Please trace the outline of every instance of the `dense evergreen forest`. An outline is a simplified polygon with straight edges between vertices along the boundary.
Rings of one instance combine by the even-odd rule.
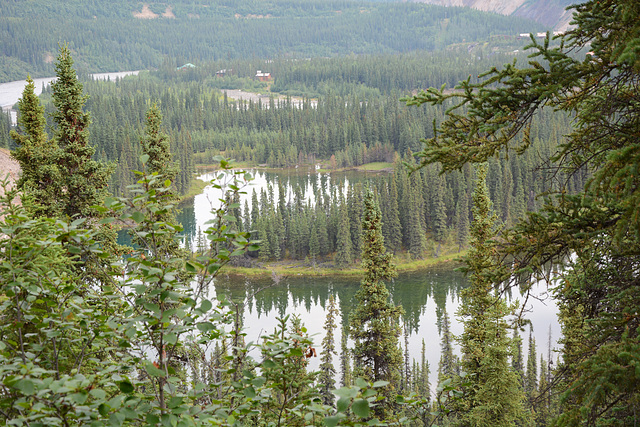
[[[129,171],[139,168],[140,138],[150,100],[158,100],[174,157],[179,163],[179,172],[174,183],[179,193],[187,192],[193,179],[194,165],[209,165],[213,156],[221,153],[249,165],[265,165],[269,167],[312,167],[319,161],[331,169],[352,167],[374,162],[385,162],[395,170],[390,181],[379,177],[375,181],[383,213],[383,230],[388,248],[397,253],[408,253],[415,258],[440,254],[442,245],[464,249],[470,218],[471,170],[438,178],[438,168],[425,168],[408,178],[402,162],[412,162],[411,153],[420,150],[420,137],[433,135],[432,122],[442,120],[445,108],[410,108],[399,101],[420,75],[420,60],[430,63],[424,81],[452,81],[465,75],[478,75],[492,59],[511,61],[513,55],[495,54],[486,59],[464,50],[438,54],[416,53],[399,56],[365,56],[343,59],[319,59],[308,61],[274,61],[271,65],[285,76],[283,84],[277,77],[274,85],[289,86],[326,87],[328,94],[315,99],[304,98],[295,103],[291,98],[244,103],[228,99],[216,86],[235,85],[239,80],[248,81],[241,71],[254,69],[254,62],[233,62],[239,76],[217,78],[214,73],[223,64],[217,63],[184,72],[169,68],[115,82],[85,81],[85,88],[90,95],[86,105],[92,116],[91,137],[98,159],[116,164],[110,185],[112,195],[124,195],[137,178]],[[238,220],[263,241],[261,253],[252,255],[262,260],[294,259],[335,262],[340,265],[349,265],[359,259],[361,249],[359,223],[362,187],[349,189],[345,202],[336,188],[319,188],[314,198],[323,202],[311,207],[301,202],[300,188],[294,189],[297,200],[280,200],[276,206],[272,190],[255,196],[253,205],[236,212]],[[559,144],[570,125],[568,115],[554,114],[549,110],[539,114],[529,132],[534,148],[524,156],[505,156],[489,165],[488,179],[491,197],[503,223],[510,224],[527,211],[537,211],[544,201],[534,196],[559,187],[571,193],[581,190],[586,175],[575,175],[570,178],[545,173],[542,166]],[[351,222],[348,242],[338,232],[339,205],[348,202],[349,209],[342,221]],[[50,113],[53,107],[45,90],[44,100]],[[351,250],[338,254],[335,249],[348,244]],[[395,77],[378,88],[385,75]],[[398,205],[413,207],[396,213]],[[348,70],[336,75],[338,69]]]
[[[491,35],[515,36],[519,34],[544,30],[541,25],[527,20],[483,13],[463,8],[446,8],[416,3],[310,0],[238,1],[197,2],[178,0],[168,3],[136,3],[120,0],[111,2],[47,0],[26,2],[11,0],[0,3],[0,82],[23,79],[28,72],[36,77],[53,75],[53,59],[61,42],[68,42],[73,53],[79,73],[159,68],[165,60],[177,67],[189,62],[198,64],[212,60],[242,58],[305,58],[353,54],[396,53],[420,50],[438,50],[452,44],[485,40]],[[38,25],[29,25],[36,16]]]
[[[639,167],[640,11],[635,0],[590,0],[576,7],[575,27],[557,42],[530,40],[526,59],[506,37],[432,53],[434,46],[464,41],[448,30],[477,12],[382,2],[271,2],[151,4],[147,13],[164,13],[166,17],[136,22],[125,6],[109,13],[101,3],[45,3],[59,19],[30,30],[15,25],[32,4],[3,2],[1,28],[29,46],[44,45],[46,31],[77,25],[69,45],[51,46],[56,81],[37,98],[30,77],[19,104],[19,125],[12,129],[7,115],[0,118],[1,137],[23,170],[14,190],[4,186],[0,203],[0,420],[11,425],[301,426],[305,425],[526,426],[624,426],[638,424],[640,411],[639,275],[640,270]],[[338,269],[361,261],[361,285],[348,302],[328,298],[324,340],[314,345],[300,317],[283,315],[276,329],[255,343],[244,342],[241,303],[210,294],[215,278],[236,260],[276,260],[286,258],[331,261]],[[391,298],[386,286],[396,275],[395,254],[438,255],[444,246],[467,249],[462,268],[469,278],[456,313],[438,313],[441,355],[438,367],[410,360],[402,345],[404,308]],[[390,171],[345,187],[317,184],[312,204],[304,202],[297,186],[288,200],[279,181],[251,195],[251,203],[237,203],[252,174],[234,168],[227,158],[270,167],[321,166],[329,170],[383,161]],[[158,70],[113,82],[93,82],[77,71],[72,55],[78,54],[85,70],[115,62],[106,49],[94,66],[83,51],[97,53],[89,33],[116,46],[134,21],[142,36],[179,34],[182,14],[189,15],[192,40],[173,43],[182,53],[151,49],[160,39],[135,45]],[[180,195],[191,186],[196,165],[215,166],[225,178],[210,183],[228,191],[194,248],[184,248],[174,214]],[[521,309],[507,295],[535,298],[534,286],[545,281],[558,306],[562,333],[560,357],[539,360],[530,334],[526,364],[519,333],[528,325]],[[262,46],[246,38],[220,61],[199,38],[212,29],[198,26],[207,16],[222,16],[218,29],[243,30],[225,23],[273,25],[271,51],[249,52]],[[39,62],[40,48],[13,49],[6,73],[49,69]],[[314,55],[291,49],[300,56],[348,54],[342,57],[295,60],[281,55],[285,31],[294,29]],[[237,87],[273,94],[265,103],[231,101],[220,89]],[[340,30],[356,24],[359,52],[341,50]],[[201,49],[197,67],[180,72],[175,67],[191,49]],[[341,343],[334,342],[339,304],[352,304],[348,320],[343,318]],[[119,26],[91,27],[101,7]],[[266,84],[251,80],[255,72],[270,66],[276,80]],[[126,224],[134,245],[118,246],[115,232]],[[412,30],[418,51],[397,54]],[[397,38],[385,38],[383,21],[397,24]],[[464,330],[454,338],[449,324],[454,314]],[[308,359],[320,354],[320,371],[308,372]],[[425,22],[438,29],[436,38],[424,37]],[[305,41],[319,27],[327,39]],[[429,383],[429,371],[438,369],[438,386]],[[132,63],[129,52],[119,51],[120,63]],[[18,49],[31,55],[16,62]],[[470,17],[465,29],[476,31]]]

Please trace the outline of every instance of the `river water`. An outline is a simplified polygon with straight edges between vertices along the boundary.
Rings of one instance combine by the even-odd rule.
[[[19,101],[26,84],[26,78],[25,80],[13,81],[12,82],[0,83],[0,108],[4,111],[10,111],[12,119],[12,123],[16,125],[17,112],[11,108]],[[140,71],[126,71],[122,72],[97,73],[90,75],[97,80],[113,80],[131,75],[137,75]],[[39,95],[44,87],[50,84],[55,80],[55,77],[47,77],[43,78],[34,78],[35,90],[36,95]]]

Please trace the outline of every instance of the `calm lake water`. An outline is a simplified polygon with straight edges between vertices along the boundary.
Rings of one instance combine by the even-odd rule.
[[[359,280],[299,277],[293,273],[282,278],[275,286],[271,280],[260,280],[232,279],[224,276],[217,278],[215,284],[215,294],[226,296],[244,307],[243,319],[247,334],[246,340],[256,342],[260,336],[273,331],[277,324],[277,318],[288,314],[300,316],[312,337],[317,348],[321,348],[321,341],[325,334],[324,325],[329,296],[333,295],[337,301],[340,314],[336,322],[338,326],[334,334],[338,353],[343,328],[347,327],[349,315],[355,303],[354,296],[359,286]],[[462,326],[454,316],[460,303],[459,292],[468,285],[466,278],[451,265],[443,265],[424,271],[400,274],[393,282],[387,284],[394,303],[401,305],[406,310],[402,320],[409,332],[409,358],[419,361],[421,356],[422,340],[426,343],[426,353],[431,371],[431,384],[435,388],[440,354],[441,333],[439,326],[445,309],[451,319],[451,332],[456,335],[462,334]],[[557,346],[556,341],[560,334],[560,329],[556,318],[557,308],[551,300],[537,301],[526,304],[530,310],[525,317],[531,321],[537,345],[538,355],[543,354],[547,359],[547,345],[549,328],[551,328],[553,346]],[[526,364],[528,330],[523,335],[524,360]],[[311,359],[310,369],[318,369],[320,361],[320,357]],[[400,337],[400,343],[404,349],[404,337]],[[544,286],[540,285],[537,291],[544,291]],[[513,294],[511,299],[519,297]]]
[[[271,186],[274,196],[274,200],[278,200],[279,195],[278,184],[281,181],[287,193],[285,198],[288,202],[294,199],[294,188],[299,187],[304,200],[314,203],[315,193],[321,188],[330,189],[337,186],[339,190],[345,192],[347,187],[353,183],[376,179],[387,175],[378,173],[353,171],[337,173],[316,173],[313,169],[302,168],[298,170],[285,170],[281,172],[254,170],[249,170],[253,178],[251,182],[243,188],[243,192],[240,196],[240,202],[243,210],[246,200],[251,208],[251,199],[254,189],[259,199],[261,190]],[[205,230],[206,222],[214,218],[211,211],[219,206],[219,199],[223,197],[221,190],[207,186],[201,194],[195,196],[192,203],[182,206],[177,218],[184,228],[185,239],[189,239],[192,248],[198,236],[198,230]],[[197,178],[207,182],[218,177],[220,173],[210,172],[202,174]],[[219,185],[231,175],[222,173],[223,177]]]
[[[277,318],[287,314],[300,316],[319,349],[323,337],[327,303],[330,295],[335,295],[341,315],[336,324],[346,327],[349,314],[355,302],[354,296],[359,286],[359,279],[340,279],[299,277],[293,270],[290,275],[283,277],[276,286],[269,280],[259,280],[231,279],[224,276],[217,278],[215,284],[215,295],[224,294],[244,307],[243,316],[247,334],[246,341],[257,341],[261,335],[272,332],[277,324]],[[435,386],[440,355],[440,334],[439,325],[445,309],[451,320],[451,330],[454,335],[462,334],[462,326],[454,316],[460,303],[459,292],[468,285],[467,279],[451,263],[423,271],[403,274],[387,285],[396,304],[401,304],[405,311],[403,320],[409,331],[409,349],[410,357],[420,361],[422,340],[426,342],[426,352],[431,371],[431,384]],[[243,208],[245,199],[250,201],[253,188],[257,193],[271,183],[276,200],[278,196],[278,180],[282,181],[287,192],[287,200],[292,196],[292,187],[299,186],[303,191],[305,200],[312,200],[315,189],[321,186],[340,186],[372,178],[372,174],[317,174],[306,171],[289,171],[281,173],[252,171],[255,179],[246,189],[241,201]],[[531,321],[538,352],[547,358],[548,334],[551,329],[552,347],[556,347],[560,329],[557,319],[557,309],[550,297],[542,300],[528,299],[525,316]],[[205,222],[213,218],[211,211],[221,196],[219,190],[208,187],[183,209],[178,218],[184,228],[185,236],[193,242],[199,229],[205,229]],[[528,329],[522,334],[525,363],[528,344]],[[542,283],[537,286],[536,294],[545,297],[547,284]],[[335,341],[339,351],[342,327],[335,332]],[[311,360],[310,369],[317,369],[320,362],[319,357]],[[201,179],[208,181],[215,177],[215,173],[201,175]],[[521,298],[515,290],[511,299]],[[399,339],[404,348],[404,337]]]

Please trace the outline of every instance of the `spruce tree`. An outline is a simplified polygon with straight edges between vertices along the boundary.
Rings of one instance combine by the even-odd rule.
[[[309,255],[315,267],[320,252],[319,235],[317,222],[313,220],[313,224],[311,226],[311,232],[309,240]]]
[[[61,206],[61,213],[67,217],[72,218],[78,215],[82,217],[94,217],[99,216],[93,207],[99,205],[106,195],[112,168],[93,159],[95,149],[89,144],[89,131],[90,119],[89,114],[82,110],[88,97],[83,93],[83,87],[77,77],[70,51],[67,45],[61,45],[55,66],[57,79],[52,86],[53,103],[55,107],[53,118],[56,128],[54,139],[60,149],[60,154],[57,160],[62,180],[62,193],[58,202]]]
[[[536,419],[537,425],[544,426],[548,425],[550,420],[550,407],[551,393],[549,389],[551,385],[548,380],[547,363],[542,355],[540,355],[540,379],[537,391],[535,409]]]
[[[350,265],[352,261],[352,247],[350,227],[350,221],[349,221],[347,205],[343,197],[340,203],[339,212],[339,219],[336,240],[336,248],[335,261],[338,266],[343,267]]]
[[[352,260],[356,261],[358,258],[362,250],[362,243],[363,235],[361,225],[362,212],[363,208],[362,193],[362,183],[358,183],[354,186],[350,186],[347,197],[348,214],[350,221],[350,228],[352,248]]]
[[[418,178],[420,174],[414,173],[411,177],[411,184],[406,189],[407,196],[406,213],[406,224],[403,228],[408,245],[408,250],[413,258],[418,259],[423,257],[426,246],[425,229],[423,225],[423,199]]]
[[[468,200],[464,175],[460,174],[458,192],[458,200],[456,204],[455,223],[456,221],[456,242],[458,246],[458,253],[466,246],[468,238],[469,230]]]
[[[429,363],[426,357],[426,345],[423,337],[422,342],[421,359],[419,372],[419,376],[416,377],[417,384],[416,391],[419,397],[426,399],[428,403],[430,400],[430,393],[431,389],[429,377],[430,373]]]
[[[531,328],[530,331],[528,345],[529,347],[528,352],[527,365],[524,384],[524,391],[531,405],[533,405],[533,401],[537,393],[538,378],[537,367],[537,358],[536,341],[532,334]]]
[[[433,225],[434,235],[436,242],[438,242],[438,248],[443,243],[446,236],[447,222],[446,207],[444,199],[445,197],[446,183],[443,176],[439,175],[435,183],[436,189],[434,204],[435,221]]]
[[[512,342],[512,363],[511,363],[513,371],[517,374],[521,386],[523,386],[525,377],[524,372],[523,356],[522,347],[522,340],[518,332],[518,328],[514,328]]]
[[[360,287],[355,296],[357,303],[350,316],[350,334],[356,344],[353,350],[354,362],[354,376],[363,377],[370,381],[386,381],[390,383],[385,389],[384,393],[389,400],[400,385],[402,362],[402,352],[399,346],[400,326],[399,322],[403,309],[391,303],[389,292],[384,282],[396,276],[395,266],[392,262],[393,255],[386,251],[382,234],[381,212],[371,190],[367,189],[364,195],[364,209],[362,222],[363,238],[362,265],[365,271]],[[394,405],[388,400],[376,409],[377,416],[383,415]]]
[[[509,309],[499,293],[494,293],[492,281],[486,276],[495,267],[492,255],[494,251],[492,240],[495,234],[494,225],[496,219],[492,211],[486,183],[486,166],[480,166],[477,172],[476,187],[473,196],[473,217],[469,255],[465,260],[467,272],[471,273],[471,285],[461,293],[462,303],[457,313],[464,326],[464,331],[459,340],[463,354],[462,368],[470,377],[471,385],[462,401],[462,409],[461,425],[514,426],[523,416],[523,397],[517,375],[510,367],[508,361],[511,345],[505,318],[509,313]]]
[[[49,140],[45,130],[46,124],[44,109],[35,93],[34,81],[29,76],[21,98],[18,102],[19,115],[18,120],[20,132],[12,130],[10,134],[17,146],[12,155],[19,163],[22,172],[16,186],[23,192],[22,198],[31,200],[33,212],[36,216],[55,217],[59,212],[59,206],[58,202],[62,196],[62,178],[57,160],[60,154],[57,144],[55,140]]]
[[[348,338],[349,332],[348,328],[343,327],[341,337],[341,353],[340,358],[341,374],[341,387],[351,387],[353,380],[352,376],[351,363],[351,356],[350,352],[348,348]]]
[[[167,178],[175,187],[178,174],[178,167],[177,163],[173,161],[170,149],[170,143],[168,137],[161,129],[162,123],[162,115],[156,103],[153,103],[146,113],[146,120],[143,138],[141,140],[141,144],[143,153],[149,156],[146,166],[146,171],[150,174],[161,174],[164,182]],[[157,184],[162,186],[162,183]]]
[[[318,248],[320,256],[326,256],[329,252],[329,240],[327,226],[327,214],[324,209],[319,208],[321,207],[316,206],[316,218],[315,225],[317,233],[318,239]]]
[[[332,357],[337,354],[335,347],[334,334],[336,326],[336,318],[339,313],[336,304],[335,298],[332,294],[329,298],[324,328],[325,332],[325,336],[322,341],[322,352],[320,368],[320,374],[318,378],[319,386],[319,390],[325,405],[333,405],[334,401],[334,395],[330,392],[336,388],[335,380],[336,372]]]
[[[584,189],[573,195],[570,187],[560,182],[547,191],[523,179],[530,206],[543,207],[539,214],[528,216],[502,234],[498,257],[511,260],[509,265],[495,271],[494,283],[533,283],[544,277],[548,263],[562,262],[561,281],[553,292],[560,309],[563,332],[562,366],[555,382],[564,388],[561,414],[556,422],[565,425],[625,425],[640,412],[640,371],[635,369],[640,341],[636,307],[640,306],[640,295],[636,292],[640,259],[640,176],[637,172],[640,168],[640,110],[637,98],[640,75],[640,11],[637,0],[587,0],[576,5],[571,28],[557,37],[531,38],[529,60],[523,65],[515,62],[491,69],[476,82],[462,81],[456,91],[444,91],[431,88],[410,99],[413,104],[453,105],[419,154],[423,165],[439,162],[446,171],[460,169],[467,163],[481,163],[501,156],[506,150],[532,157],[536,140],[530,136],[534,117],[549,110],[566,112],[573,117],[572,128],[549,156],[548,176],[567,176],[585,182]],[[534,197],[546,191],[546,199]]]
[[[442,315],[440,326],[441,342],[441,356],[439,361],[438,378],[438,382],[440,383],[445,380],[454,377],[458,370],[455,356],[453,352],[453,336],[450,329],[450,320],[446,309],[444,309]]]
[[[390,238],[387,244],[388,247],[394,254],[401,250],[402,244],[402,228],[399,213],[397,181],[397,175],[394,173],[390,178],[388,183],[389,189],[389,214],[387,222],[384,226],[389,230],[388,234]]]
[[[148,182],[142,183],[149,189],[149,203],[156,207],[152,211],[152,224],[140,223],[133,231],[133,242],[140,247],[151,249],[155,253],[168,257],[187,257],[186,249],[181,249],[176,234],[182,229],[176,223],[174,205],[178,200],[176,192],[176,179],[178,175],[178,168],[177,163],[172,161],[168,136],[162,132],[162,116],[155,102],[147,111],[144,134],[140,141],[142,152],[147,158],[143,166]],[[158,233],[158,226],[165,226],[170,227],[169,232]],[[182,274],[181,279],[188,280],[189,275]]]

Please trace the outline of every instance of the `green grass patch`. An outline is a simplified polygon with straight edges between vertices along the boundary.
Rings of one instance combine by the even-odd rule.
[[[189,190],[186,194],[180,197],[180,204],[185,203],[193,199],[197,195],[202,193],[204,189],[209,183],[196,178],[193,178]]]
[[[359,166],[355,168],[359,170],[370,171],[380,171],[386,169],[392,169],[393,167],[393,163],[385,162],[374,162],[366,164]]]
[[[357,265],[345,268],[326,268],[321,265],[313,266],[308,263],[300,261],[285,261],[281,262],[261,263],[258,267],[252,268],[226,266],[224,269],[225,273],[231,276],[238,276],[248,278],[256,278],[263,279],[272,276],[274,273],[279,276],[316,277],[355,278],[361,278],[365,271]],[[417,260],[408,258],[402,255],[394,259],[399,273],[419,271],[446,264],[456,265],[458,259],[467,254],[467,250],[459,253],[454,253],[443,255],[439,257],[431,257]]]

